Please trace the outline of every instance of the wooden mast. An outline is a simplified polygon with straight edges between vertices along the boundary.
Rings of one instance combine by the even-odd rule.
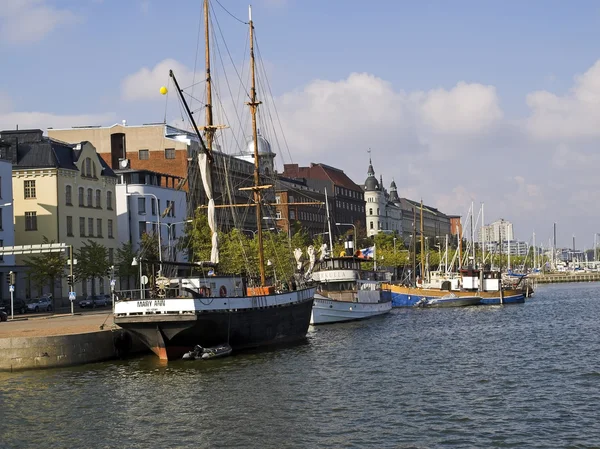
[[[249,6],[250,58],[251,80],[250,102],[247,103],[250,108],[252,120],[252,127],[254,151],[254,197],[256,209],[256,216],[258,240],[260,278],[261,287],[266,285],[266,278],[264,264],[263,235],[262,232],[262,217],[259,164],[258,139],[256,117],[257,107],[262,102],[257,102],[256,98],[255,65],[254,49],[253,26],[251,11],[251,6]]]
[[[212,145],[214,136],[215,128],[213,125],[212,98],[211,82],[210,55],[209,16],[209,7],[208,0],[204,0],[204,13],[205,35],[205,59],[206,81],[206,122],[204,130],[206,141],[207,150],[212,151]]]

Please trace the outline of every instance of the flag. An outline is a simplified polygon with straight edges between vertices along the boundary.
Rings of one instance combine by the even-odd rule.
[[[359,250],[357,257],[362,258],[373,258],[374,256],[375,246],[374,246]]]

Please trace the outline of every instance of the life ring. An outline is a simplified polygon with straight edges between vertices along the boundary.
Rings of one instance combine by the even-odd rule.
[[[211,296],[211,292],[210,288],[205,286],[201,286],[199,290],[200,290],[200,294],[204,297],[209,297]]]
[[[227,296],[227,290],[225,286],[223,285],[222,285],[219,290],[220,297],[224,297]]]

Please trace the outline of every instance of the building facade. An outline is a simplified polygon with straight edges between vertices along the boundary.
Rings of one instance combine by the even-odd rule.
[[[12,182],[14,210],[14,245],[41,244],[44,239],[73,246],[75,252],[90,240],[107,247],[109,263],[113,264],[118,242],[115,195],[116,175],[97,153],[93,145],[87,141],[72,145],[44,137],[41,130],[25,130],[21,131],[4,131],[0,133],[2,140],[10,145],[8,149],[12,163]],[[81,281],[75,287],[78,296],[109,293],[108,277],[92,281]],[[64,279],[51,288],[54,297],[66,297],[69,289]],[[25,296],[32,297],[42,293],[37,287],[29,284]],[[26,257],[17,255],[15,263],[22,265]]]
[[[291,234],[296,223],[306,230],[311,238],[317,235],[324,235],[328,232],[326,202],[324,193],[308,187],[307,183],[303,180],[292,179],[283,177],[279,177],[276,183],[275,196],[276,208],[274,220],[277,227],[283,231]],[[334,214],[332,210],[333,206],[329,202],[330,215]]]
[[[195,133],[164,124],[151,124],[132,126],[124,123],[106,127],[84,127],[48,130],[48,136],[68,142],[89,141],[97,147],[100,155],[114,170],[127,169],[152,171],[172,176],[172,178],[164,177],[162,183],[177,178],[181,182],[179,186],[163,185],[163,187],[178,188],[188,192],[188,204],[187,215],[192,217],[196,208],[206,206],[207,200],[201,180],[197,157],[200,150],[200,143]],[[254,161],[254,142],[249,138],[244,146],[240,151],[228,152],[221,151],[217,143],[213,144],[213,162],[211,166],[211,172],[213,195],[216,205],[234,204],[248,204],[253,202],[251,191],[239,189],[253,185]],[[252,213],[241,213],[235,208],[220,208],[216,210],[218,228],[224,230],[238,227],[256,229],[256,216]],[[275,156],[268,141],[259,134],[258,143],[262,183],[275,185],[274,160]],[[265,202],[274,203],[274,193],[271,189],[265,192]]]
[[[478,239],[479,243],[494,242],[502,242],[510,240],[514,240],[513,225],[512,223],[501,218],[501,219],[495,221],[489,225],[484,226],[478,230]]]
[[[303,181],[311,189],[328,195],[328,200],[332,206],[331,211],[332,232],[335,228],[337,235],[346,233],[347,227],[334,227],[335,223],[342,223],[346,226],[351,225],[365,226],[365,204],[364,193],[361,187],[352,181],[341,169],[318,163],[312,163],[307,167],[301,167],[297,164],[285,164],[282,176],[289,178]]]
[[[183,262],[187,261],[186,253],[178,250],[178,239],[185,234],[185,227],[188,219],[187,212],[187,194],[184,190],[166,186],[179,185],[181,178],[145,170],[124,169],[115,171],[119,181],[116,187],[116,199],[118,231],[118,239],[121,244],[131,241],[134,251],[139,253],[142,236],[146,233],[153,233],[160,236],[161,248],[161,256],[164,261]]]
[[[383,186],[383,180],[377,181],[371,160],[369,159],[368,176],[363,187],[366,206],[366,228],[367,236],[371,237],[381,232],[397,233],[398,235],[402,235],[402,213],[396,185],[394,181],[392,181],[389,194]]]

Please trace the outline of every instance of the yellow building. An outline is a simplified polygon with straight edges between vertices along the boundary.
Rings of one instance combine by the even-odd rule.
[[[51,241],[72,245],[75,252],[90,240],[102,245],[108,249],[109,261],[113,265],[118,242],[115,191],[117,178],[112,170],[97,153],[93,145],[88,142],[73,145],[43,137],[41,130],[24,130],[20,131],[3,131],[0,137],[11,145],[13,189],[15,245],[22,245],[43,243],[44,237]],[[94,284],[84,281],[74,286],[79,299],[89,294],[100,294],[109,293],[108,278],[94,280]],[[55,298],[67,298],[69,289],[65,279],[52,288]],[[29,296],[34,297],[41,293],[30,285]],[[23,264],[24,256],[17,256],[16,265]]]

